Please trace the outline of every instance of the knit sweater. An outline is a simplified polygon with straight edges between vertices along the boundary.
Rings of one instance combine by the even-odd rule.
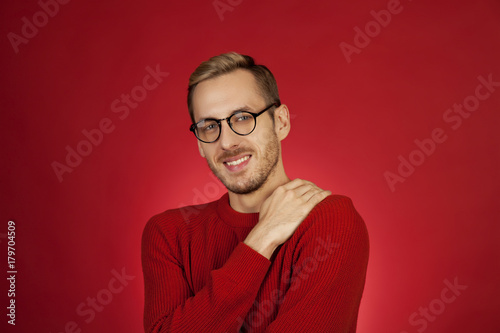
[[[365,281],[369,249],[368,234],[365,224],[348,197],[336,195],[330,195],[317,205],[299,226],[290,239],[276,249],[269,260],[242,242],[259,220],[259,213],[244,214],[231,209],[227,192],[219,200],[206,204],[169,210],[152,217],[145,226],[142,239],[142,260],[145,288],[144,328],[146,332],[215,332],[219,333],[252,332],[355,332],[359,307]]]

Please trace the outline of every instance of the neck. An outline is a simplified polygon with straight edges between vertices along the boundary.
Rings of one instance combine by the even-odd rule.
[[[261,188],[249,194],[237,194],[228,190],[230,206],[236,211],[242,213],[255,213],[259,212],[262,204],[274,191],[278,187],[287,183],[290,181],[284,170],[281,158],[278,164]]]

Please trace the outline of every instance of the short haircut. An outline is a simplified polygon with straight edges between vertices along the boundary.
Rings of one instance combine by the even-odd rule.
[[[195,122],[194,117],[194,112],[192,102],[192,98],[195,88],[199,83],[209,79],[215,78],[224,74],[227,74],[239,69],[246,70],[253,74],[261,95],[265,100],[267,105],[274,103],[280,104],[280,100],[276,81],[270,70],[264,65],[256,64],[253,58],[247,55],[239,54],[235,52],[231,52],[215,56],[206,61],[202,62],[191,75],[189,81],[187,102],[190,116],[193,123]]]

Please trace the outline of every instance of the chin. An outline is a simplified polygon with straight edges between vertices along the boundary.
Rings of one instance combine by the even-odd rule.
[[[255,165],[249,164],[246,169],[237,173],[233,173],[227,170],[223,164],[219,164],[220,168],[215,168],[213,163],[209,163],[210,168],[214,174],[230,192],[241,195],[244,195],[253,193],[260,189],[267,181],[269,176],[274,169],[274,165],[270,172],[266,173],[265,171],[259,169],[255,170]],[[255,161],[251,161],[250,163],[255,163]]]
[[[268,177],[261,174],[255,177],[248,179],[243,182],[237,182],[233,183],[223,182],[227,189],[232,192],[236,194],[242,194],[240,195],[250,194],[255,192],[262,188],[267,181]]]
[[[228,190],[236,194],[248,194],[253,192],[258,189],[252,184],[248,181],[243,182],[239,181],[234,182],[228,181],[222,181],[221,179],[222,182]]]
[[[245,195],[250,194],[258,190],[260,187],[255,188],[251,187],[227,187],[227,189],[233,193],[241,195]]]

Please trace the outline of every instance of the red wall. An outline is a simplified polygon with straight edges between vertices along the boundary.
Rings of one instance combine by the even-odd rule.
[[[359,332],[500,332],[498,276],[500,272],[499,230],[500,164],[500,3],[496,1],[314,1],[211,0],[205,1],[91,2],[73,1],[55,6],[55,0],[29,1],[6,0],[1,5],[1,176],[0,242],[3,275],[7,275],[8,220],[15,221],[15,326],[7,325],[8,285],[5,277],[0,285],[1,331],[18,332],[139,332],[142,328],[143,285],[140,261],[140,236],[146,220],[154,214],[173,207],[218,198],[223,192],[198,154],[194,136],[187,130],[190,123],[185,102],[188,76],[200,62],[215,54],[232,51],[250,54],[273,70],[278,81],[282,100],[292,112],[292,132],[283,145],[285,166],[289,176],[309,179],[334,192],[350,196],[367,223],[371,240],[371,254],[365,292],[360,311]],[[69,148],[88,156],[67,158]],[[132,93],[128,104],[121,100]],[[156,80],[149,72],[158,70]]]

